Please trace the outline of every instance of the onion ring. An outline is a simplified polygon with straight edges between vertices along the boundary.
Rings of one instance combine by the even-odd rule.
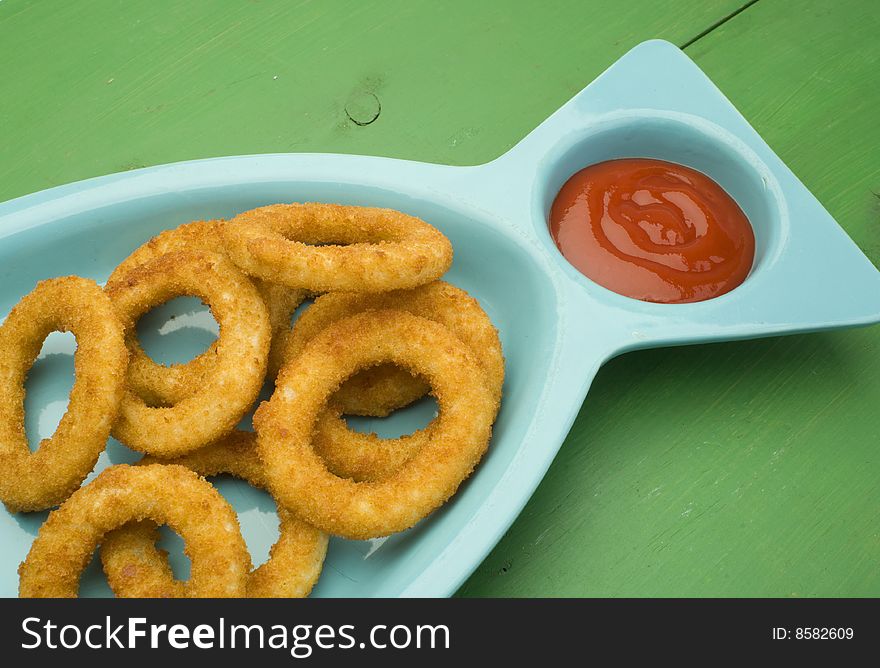
[[[104,570],[111,588],[117,597],[158,598],[182,596],[183,583],[174,579],[165,552],[156,547],[158,535],[155,525],[149,522],[138,522],[115,530],[104,538],[100,554]],[[300,598],[307,596],[320,575],[327,547],[327,535],[302,521],[279,505],[279,540],[271,547],[269,560],[251,572],[247,580],[246,595],[251,598],[281,597]],[[253,432],[235,431],[220,442],[165,463],[182,465],[205,477],[227,474],[242,479],[259,488],[267,488],[262,466],[256,454],[256,438]],[[146,456],[139,464],[149,464],[156,460]]]
[[[108,585],[116,598],[180,598],[184,596],[185,583],[176,579],[170,565],[167,552],[156,546],[161,537],[156,523],[150,520],[142,520],[129,523],[106,533],[102,539],[99,554]]]
[[[392,364],[382,364],[362,371],[347,380],[339,389],[332,399],[332,403],[339,407],[341,414],[368,417],[386,417],[396,410],[408,406],[427,394],[430,388],[423,379],[416,377]],[[301,349],[304,341],[290,344],[293,335],[291,331],[287,353],[283,359],[288,359],[295,349]],[[355,295],[355,293],[326,293],[330,295]],[[377,297],[395,293],[377,293]],[[327,322],[334,321],[345,316],[341,315]]]
[[[199,448],[217,440],[232,430],[257,398],[265,375],[271,334],[266,307],[253,285],[225,256],[204,251],[182,251],[163,255],[127,273],[121,279],[105,286],[125,329],[129,346],[136,345],[134,332],[137,319],[149,309],[174,297],[186,295],[198,296],[207,302],[220,326],[214,371],[196,390],[172,406],[150,407],[130,389],[125,391],[119,416],[113,428],[113,436],[133,449],[162,457],[173,457]]]
[[[134,339],[134,345],[130,345],[131,358],[128,373],[128,383],[134,392],[153,405],[172,405],[189,396],[214,372],[217,360],[217,340],[205,352],[184,364],[162,365],[152,360]],[[168,253],[187,250],[201,250],[226,255],[226,249],[219,231],[219,220],[191,222],[163,232],[141,245],[116,267],[108,279],[107,284],[117,283],[130,271]],[[254,284],[267,306],[272,334],[272,342],[269,355],[269,374],[273,377],[277,374],[291,328],[290,317],[308,295],[306,291],[273,284],[256,279]]]
[[[59,504],[77,488],[92,469],[104,448],[123,396],[127,361],[123,330],[110,300],[93,280],[70,276],[41,282],[14,307],[0,328],[0,481],[0,498],[10,512],[43,510]],[[24,427],[24,385],[27,373],[39,355],[44,340],[51,331],[71,331],[76,337],[75,378],[67,409],[54,434],[41,442],[35,453],[30,451]]]
[[[117,465],[104,470],[94,481],[78,490],[58,509],[50,513],[33,543],[27,557],[19,568],[19,593],[21,597],[76,597],[80,576],[105,533],[133,520],[148,519],[171,527],[184,539],[186,552],[192,558],[191,578],[184,586],[183,593],[188,597],[240,597],[244,595],[250,559],[234,510],[211,485],[185,467],[160,465],[140,466]]]
[[[398,469],[430,438],[430,427],[401,438],[383,439],[373,434],[358,433],[347,428],[340,414],[360,414],[352,411],[352,404],[369,409],[380,406],[389,412],[422,397],[430,389],[424,381],[393,365],[385,364],[361,371],[342,385],[318,420],[314,442],[315,450],[324,458],[329,470],[339,476],[361,481],[381,479]],[[490,390],[500,399],[504,375],[504,360],[496,328],[475,299],[459,288],[441,280],[415,289],[378,294],[330,293],[319,297],[297,322],[291,334],[285,357],[291,359],[299,354],[308,341],[339,319],[369,310],[391,309],[405,311],[443,324],[473,351],[484,370],[484,378]]]
[[[331,534],[358,539],[378,537],[407,529],[445,502],[473,470],[487,448],[499,400],[484,382],[484,372],[471,350],[444,326],[404,311],[368,311],[332,324],[309,342],[301,354],[282,367],[273,396],[255,414],[254,423],[258,438],[258,451],[275,499],[311,524]],[[358,370],[389,361],[427,379],[441,409],[428,440],[399,470],[377,482],[358,482],[333,475],[313,447],[312,435],[318,416],[341,383]]]
[[[438,278],[449,268],[452,260],[452,247],[448,239],[435,228],[420,219],[387,209],[315,203],[301,204],[277,204],[247,211],[220,226],[230,257],[248,274],[273,282],[320,293],[333,291],[376,292],[415,287]]]

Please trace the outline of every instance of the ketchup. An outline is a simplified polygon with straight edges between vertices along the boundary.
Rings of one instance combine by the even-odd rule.
[[[702,301],[728,292],[743,282],[752,267],[755,249],[754,233],[746,216],[733,199],[714,181],[700,172],[678,164],[652,159],[617,159],[594,164],[574,174],[559,191],[550,211],[550,233],[561,252],[579,271],[597,283],[619,294],[649,302],[674,303]]]

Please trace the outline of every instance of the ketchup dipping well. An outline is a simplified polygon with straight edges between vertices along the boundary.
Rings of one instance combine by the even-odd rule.
[[[550,231],[554,241],[566,259],[588,278],[619,294],[649,302],[674,303],[702,301],[728,292],[743,282],[752,267],[755,249],[754,233],[746,216],[733,199],[714,181],[702,173],[678,164],[652,159],[616,159],[592,165],[574,174],[557,194],[550,211]]]

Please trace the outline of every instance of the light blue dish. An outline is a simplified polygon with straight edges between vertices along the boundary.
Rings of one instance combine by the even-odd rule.
[[[103,281],[122,258],[154,233],[197,218],[228,217],[255,206],[282,201],[324,201],[391,207],[422,217],[445,232],[455,245],[455,262],[447,278],[476,296],[499,328],[508,364],[504,401],[488,456],[451,503],[412,530],[382,542],[333,541],[316,596],[446,596],[452,594],[502,536],[532,494],[564,439],[600,364],[616,354],[639,348],[747,338],[870,324],[880,321],[880,274],[821,206],[699,69],[673,45],[656,40],[637,46],[506,154],[477,167],[455,167],[346,155],[266,155],[213,159],[154,167],[63,186],[0,204],[0,313],[5,313],[42,278],[73,273]],[[592,283],[567,263],[554,246],[546,228],[549,205],[563,182],[579,168],[611,157],[655,157],[692,166],[718,181],[739,203],[754,225],[757,244],[756,263],[747,281],[732,292],[706,302],[678,305],[650,304],[622,297]],[[29,382],[27,426],[34,442],[52,432],[63,411],[70,382],[72,338],[52,334]],[[210,341],[211,318],[178,299],[152,319],[175,311],[184,333],[170,334],[147,321],[142,332],[148,350],[173,347],[163,361],[185,360]],[[278,530],[270,499],[240,483],[223,480],[220,488],[239,510],[245,535],[257,563],[265,558]],[[18,566],[46,514],[12,516],[0,510],[0,595],[16,596]],[[387,434],[423,423],[433,408],[425,403],[378,427]],[[94,564],[83,579],[82,595],[109,593]],[[111,443],[98,466],[137,459],[118,444]],[[186,564],[177,559],[176,572],[185,574]]]

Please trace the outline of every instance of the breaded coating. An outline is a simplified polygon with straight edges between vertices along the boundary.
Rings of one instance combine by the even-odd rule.
[[[217,361],[216,340],[205,352],[185,363],[165,366],[155,362],[138,346],[133,347],[128,373],[129,387],[151,405],[171,405],[194,393],[212,372]],[[202,250],[224,255],[226,251],[219,229],[219,220],[191,222],[161,233],[140,246],[116,267],[106,283],[111,284],[119,282],[128,272],[173,251]],[[273,284],[255,278],[254,284],[267,306],[272,334],[268,373],[273,378],[277,374],[291,328],[291,315],[309,295],[306,291]]]
[[[187,597],[241,597],[245,595],[247,575],[251,567],[249,555],[234,510],[210,484],[195,473],[181,466],[155,464],[147,466],[118,465],[106,469],[94,481],[78,490],[59,508],[51,513],[41,528],[26,559],[19,568],[19,593],[22,598],[77,597],[80,576],[105,533],[132,521],[149,520],[158,524],[167,524],[184,539],[186,555],[191,559],[191,576],[180,592]]]
[[[94,467],[105,446],[122,401],[128,357],[121,323],[110,300],[93,280],[70,276],[43,281],[17,304],[0,327],[0,498],[10,512],[43,510],[57,505],[70,496]],[[53,331],[72,332],[78,342],[74,358],[75,379],[66,411],[53,435],[42,441],[35,453],[30,451],[24,425],[25,380],[41,349],[46,336]]]
[[[270,550],[269,559],[249,574],[245,596],[253,598],[283,597],[298,598],[307,596],[320,576],[329,538],[326,534],[307,524],[279,505],[279,539]],[[181,597],[184,586],[182,582],[175,580],[168,563],[167,554],[155,546],[159,536],[154,523],[136,522],[117,529],[104,537],[100,554],[104,570],[111,588],[117,597]],[[192,453],[160,463],[182,465],[205,477],[228,474],[246,481],[258,488],[267,489],[262,465],[257,455],[255,433],[235,431],[222,440]],[[137,464],[146,465],[160,461],[148,456]]]
[[[324,458],[329,469],[337,475],[359,481],[380,479],[396,471],[430,438],[430,426],[409,436],[393,439],[383,439],[373,434],[363,434],[348,429],[339,414],[363,414],[352,407],[368,409],[384,408],[384,415],[423,396],[431,389],[425,381],[392,364],[383,364],[358,373],[342,385],[318,420],[314,443],[316,451]],[[308,341],[339,319],[369,310],[392,309],[401,310],[441,323],[470,348],[485,371],[484,380],[491,391],[500,397],[504,376],[504,360],[497,330],[476,300],[463,290],[443,281],[437,281],[414,289],[378,294],[333,293],[319,297],[297,322],[290,337],[286,358],[290,359],[299,354]]]
[[[450,241],[435,228],[418,218],[388,209],[317,203],[267,205],[244,213],[220,225],[229,256],[248,274],[275,283],[308,290],[316,294],[333,291],[378,292],[416,287],[440,277],[451,265],[453,252]]]
[[[134,331],[138,318],[153,307],[177,296],[198,296],[207,303],[220,326],[220,333],[214,353],[216,359],[212,373],[204,378],[195,391],[171,406],[150,406],[130,388],[125,391],[119,416],[111,432],[116,438],[132,449],[162,457],[171,457],[195,450],[217,440],[232,431],[257,398],[265,377],[271,332],[267,310],[255,287],[225,256],[205,251],[181,251],[163,255],[127,273],[119,280],[105,286],[125,330],[129,350],[140,348]]]
[[[282,367],[271,401],[262,404],[254,418],[259,452],[274,498],[308,522],[330,534],[357,539],[380,537],[407,529],[444,503],[471,473],[488,446],[500,396],[487,387],[484,370],[471,349],[442,324],[401,311],[368,311],[333,323],[307,343],[301,354]],[[314,448],[313,436],[315,425],[330,396],[356,371],[390,361],[427,380],[439,405],[439,415],[430,432],[430,438],[399,470],[379,481],[359,482],[332,474]]]

